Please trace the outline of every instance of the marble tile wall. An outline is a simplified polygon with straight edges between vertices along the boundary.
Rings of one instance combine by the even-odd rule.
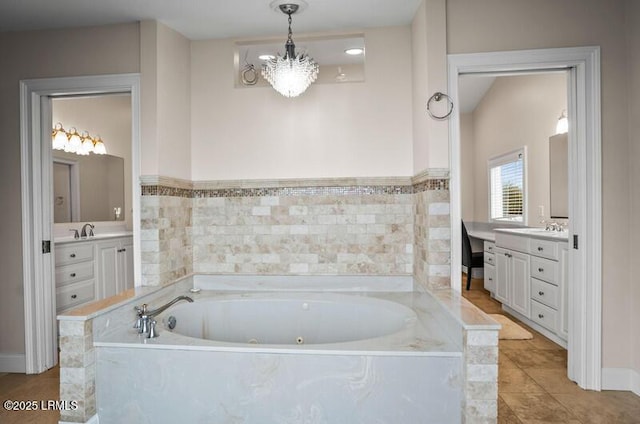
[[[417,289],[426,288],[432,290],[450,287],[450,258],[451,248],[449,194],[448,185],[443,188],[435,189],[430,187],[425,190],[416,192],[413,199],[415,212],[414,219],[414,279],[418,285]]]
[[[191,240],[192,198],[167,195],[143,195],[141,201],[141,243],[142,277],[143,285],[164,285],[192,272],[193,272],[192,245]]]
[[[142,256],[144,285],[162,285],[190,272],[289,275],[413,275],[420,286],[435,289],[449,286],[449,257],[450,249],[448,180],[444,178],[423,178],[415,183],[410,179],[388,179],[389,184],[372,185],[368,180],[331,180],[332,186],[323,186],[316,181],[287,181],[287,186],[269,181],[270,186],[260,187],[259,182],[238,182],[227,187],[218,182],[172,184],[169,179],[143,178],[142,197]]]
[[[463,423],[468,424],[497,423],[498,383],[498,330],[466,330],[463,336],[463,357],[464,393],[462,409]]]
[[[96,396],[95,392],[96,380],[96,357],[93,342],[92,320],[81,321],[60,321],[59,325],[60,367],[60,400],[64,401],[77,403],[77,408],[62,409],[60,417],[61,422],[72,422],[85,423],[96,414]]]

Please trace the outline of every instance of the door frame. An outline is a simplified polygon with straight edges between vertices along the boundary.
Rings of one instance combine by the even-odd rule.
[[[134,244],[134,265],[136,286],[140,283],[141,258],[140,251],[140,187],[139,183],[140,167],[140,74],[118,74],[23,80],[20,82],[21,146],[22,234],[24,303],[25,337],[25,372],[29,374],[42,372],[57,364],[57,328],[55,304],[54,253],[43,254],[43,241],[53,241],[52,180],[52,148],[45,143],[51,138],[51,98],[56,96],[122,93],[130,93],[132,110],[132,196]]]
[[[584,389],[601,390],[602,370],[601,352],[602,329],[602,227],[601,190],[602,182],[601,159],[601,133],[600,48],[596,46],[585,47],[529,50],[448,55],[448,90],[454,104],[458,104],[458,77],[462,74],[478,74],[568,69],[568,107],[570,127],[569,136],[570,149],[569,154],[570,219],[569,238],[571,247],[575,236],[579,238],[579,249],[569,248],[569,303],[568,376]],[[459,109],[455,107],[449,122],[450,140],[451,262],[452,281],[458,281],[461,271],[461,229],[459,224],[461,217],[461,182]],[[461,290],[460,284],[452,284],[454,290]]]

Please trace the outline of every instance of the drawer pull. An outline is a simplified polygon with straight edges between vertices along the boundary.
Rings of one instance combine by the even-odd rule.
[[[493,247],[489,247],[488,250],[489,251],[493,251]]]
[[[71,272],[70,277],[76,277],[76,273],[72,273]]]
[[[70,254],[70,256],[71,258],[75,258],[77,256],[75,255],[77,254],[74,253]]]
[[[542,314],[538,314],[538,318],[543,319],[544,317],[544,315]]]
[[[493,281],[493,278],[488,278],[489,281]]]
[[[540,252],[541,252],[545,249],[543,247],[539,247],[536,249]]]
[[[76,299],[78,297],[76,296],[78,295],[75,294],[71,295],[71,297],[72,299]]]
[[[538,268],[538,272],[542,272],[540,273],[544,272],[544,269],[543,268]]]
[[[540,296],[544,296],[544,292],[543,291],[539,291],[538,293]]]

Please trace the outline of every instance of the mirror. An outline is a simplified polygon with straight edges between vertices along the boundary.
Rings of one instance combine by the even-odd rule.
[[[124,209],[124,158],[108,155],[98,155],[80,156],[69,153],[54,151],[53,165],[54,187],[54,223],[106,221],[124,221],[125,217]]]
[[[52,98],[52,124],[60,123],[67,133],[74,128],[80,133],[86,132],[93,138],[100,137],[104,144],[107,154],[97,154],[79,155],[54,148],[52,151],[53,163],[54,196],[53,201],[54,223],[83,222],[123,222],[126,228],[132,228],[132,168],[131,157],[132,153],[131,94],[110,94]]]
[[[315,83],[333,83],[360,82],[365,80],[364,70],[365,66],[365,42],[363,34],[356,34],[341,36],[313,37],[297,37],[293,34],[296,47],[296,53],[306,53],[314,59],[320,66],[318,77]],[[258,57],[265,55],[283,55],[286,38],[286,33],[280,40],[236,42],[235,47],[235,87],[269,86],[269,83],[261,76],[261,68],[264,61]],[[348,54],[344,51],[356,48],[363,49],[361,54]],[[247,68],[253,64],[253,68]]]
[[[550,217],[554,219],[559,218],[568,218],[568,133],[554,135],[549,138],[549,153],[550,175]]]

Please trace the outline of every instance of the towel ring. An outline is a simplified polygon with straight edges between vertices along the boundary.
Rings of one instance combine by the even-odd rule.
[[[453,110],[454,105],[450,97],[446,94],[439,92],[435,92],[429,99],[427,103],[427,111],[429,115],[433,118],[437,120],[443,120],[449,117]],[[436,115],[431,112],[430,108],[432,100],[438,102],[444,97],[446,99],[449,105],[449,110],[445,115],[441,116]]]

